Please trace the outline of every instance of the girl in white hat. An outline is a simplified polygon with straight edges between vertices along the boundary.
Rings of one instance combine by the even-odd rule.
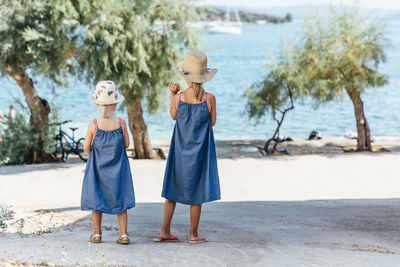
[[[159,237],[153,241],[160,242],[173,242],[180,240],[170,232],[170,226],[176,203],[190,205],[190,234],[189,243],[193,244],[206,242],[205,238],[199,235],[198,230],[202,204],[220,199],[220,190],[213,130],[216,120],[216,98],[209,93],[205,92],[202,85],[214,76],[217,70],[207,68],[207,57],[202,51],[196,51],[187,54],[183,64],[183,68],[178,68],[177,72],[184,77],[188,87],[184,92],[178,94],[179,90],[179,84],[170,84],[169,88],[171,93],[170,115],[176,122],[170,146],[164,180],[162,195],[165,199],[163,226]]]
[[[129,162],[126,153],[126,149],[129,145],[129,137],[126,122],[114,114],[117,104],[123,99],[113,81],[100,81],[96,86],[95,94],[92,97],[93,102],[100,107],[102,114],[98,119],[94,119],[89,125],[84,145],[84,151],[89,154],[84,177],[82,189],[81,204],[81,210],[92,210],[92,218],[94,230],[94,234],[90,236],[90,242],[96,243],[100,243],[102,239],[101,225],[102,213],[113,214],[117,214],[118,220],[120,227],[120,237],[116,242],[120,244],[129,244],[130,242],[127,233],[127,210],[135,206],[135,198]]]

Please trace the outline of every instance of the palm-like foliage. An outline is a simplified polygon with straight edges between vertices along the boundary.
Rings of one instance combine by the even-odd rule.
[[[364,113],[363,103],[361,97],[366,89],[379,87],[385,85],[388,80],[387,76],[378,71],[378,66],[385,61],[385,49],[389,43],[385,35],[385,24],[381,20],[364,15],[357,9],[342,8],[338,10],[331,9],[331,15],[327,18],[316,16],[307,19],[303,26],[303,40],[298,52],[301,59],[301,68],[309,74],[310,96],[319,104],[341,98],[347,93],[353,103],[357,123],[358,141],[358,150],[371,150],[370,131],[368,123]]]
[[[29,71],[33,76],[38,75],[42,75],[49,78],[53,81],[60,83],[64,83],[64,76],[71,66],[71,62],[65,59],[70,58],[72,53],[71,41],[74,29],[69,22],[78,16],[70,1],[39,1],[29,0],[15,1],[9,0],[2,2],[0,10],[0,70],[3,75],[10,70],[14,73],[18,73],[24,71]]]
[[[298,56],[294,53],[294,48],[288,45],[281,57],[271,62],[267,67],[271,70],[263,80],[252,85],[251,89],[246,92],[248,99],[248,113],[250,117],[258,120],[267,114],[271,114],[272,118],[277,124],[276,130],[270,139],[266,143],[263,149],[265,153],[269,154],[277,152],[277,146],[280,141],[279,136],[279,132],[288,111],[294,109],[294,101],[309,93],[305,85],[308,77],[304,77],[305,74],[300,67],[298,60]],[[270,147],[271,142],[275,143]]]
[[[270,72],[262,82],[256,83],[248,94],[248,110],[250,117],[259,118],[270,113],[278,123],[278,127],[271,139],[276,139],[280,124],[284,117],[285,111],[284,107],[290,108],[294,100],[304,96],[310,96],[315,102],[316,106],[323,103],[343,98],[347,94],[350,98],[354,106],[358,134],[357,145],[358,150],[371,150],[370,130],[364,111],[361,95],[369,88],[375,88],[385,85],[388,81],[388,77],[378,71],[379,65],[385,61],[385,49],[389,43],[385,35],[385,25],[381,20],[363,15],[359,10],[351,8],[342,8],[337,10],[332,9],[329,17],[325,18],[315,15],[305,19],[300,42],[295,46],[288,47],[286,53],[276,63],[269,65]],[[281,120],[276,120],[277,112],[283,113]],[[264,149],[268,152],[268,143]]]
[[[70,1],[12,0],[2,0],[0,7],[0,74],[8,76],[15,80],[24,94],[26,102],[30,110],[30,130],[34,136],[48,129],[48,116],[50,108],[46,100],[38,96],[31,77],[38,75],[43,76],[58,84],[65,84],[65,75],[73,70],[71,57],[73,53],[74,28],[69,22],[78,16]],[[30,151],[36,154],[35,162],[40,162],[49,157],[44,148],[44,140],[38,138],[38,151]]]
[[[132,0],[58,0],[54,1],[40,0],[1,0],[0,13],[0,73],[14,79],[22,89],[31,112],[30,121],[33,131],[37,133],[48,127],[48,116],[50,109],[47,101],[38,96],[31,77],[41,75],[58,84],[66,84],[66,76],[71,73],[92,83],[102,79],[116,80],[126,99],[131,129],[134,135],[135,148],[138,157],[152,157],[153,153],[148,138],[146,126],[144,122],[141,102],[144,98],[148,110],[153,111],[158,109],[163,90],[173,74],[171,67],[176,65],[184,48],[189,47],[196,43],[195,35],[191,32],[187,23],[195,14],[189,1],[177,0],[150,0],[146,1]],[[37,161],[42,161],[45,155],[44,149],[40,149]]]
[[[82,14],[79,20],[83,28],[82,45],[77,58],[83,74],[90,81],[104,79],[114,80],[119,86],[126,100],[131,130],[134,136],[136,156],[140,158],[154,157],[148,140],[147,131],[143,118],[141,101],[146,100],[147,111],[154,111],[159,107],[160,97],[165,95],[167,82],[171,80],[174,74],[171,68],[176,65],[185,47],[191,47],[196,44],[196,37],[190,30],[188,22],[194,15],[193,7],[185,1],[179,0],[151,0],[147,1],[131,0],[117,0],[113,1],[106,0],[102,1],[81,1],[77,2],[79,13]]]

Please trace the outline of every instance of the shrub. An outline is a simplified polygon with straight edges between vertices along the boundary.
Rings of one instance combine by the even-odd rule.
[[[25,108],[21,108],[14,118],[9,115],[5,115],[2,122],[3,126],[2,141],[0,145],[0,165],[10,164],[30,164],[35,162],[38,150],[43,147],[50,160],[52,152],[53,154],[54,146],[55,128],[46,123],[38,133],[33,132],[29,123],[29,117]],[[43,146],[40,147],[39,140],[42,140]]]
[[[2,204],[0,204],[0,230],[4,231],[6,230],[8,226],[6,222],[12,220],[14,217],[14,212],[11,208],[10,206],[6,206]]]

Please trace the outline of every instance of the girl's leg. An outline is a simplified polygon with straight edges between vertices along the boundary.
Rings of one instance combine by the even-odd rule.
[[[190,240],[196,240],[199,238],[198,233],[198,227],[200,219],[201,211],[201,205],[191,205],[190,208]]]
[[[102,214],[101,212],[96,211],[92,211],[92,221],[94,229],[94,234],[102,234],[101,228]],[[96,237],[95,240],[100,240],[100,237]]]
[[[174,212],[176,206],[176,202],[168,200],[165,201],[164,210],[163,225],[161,231],[160,238],[165,239],[167,239],[171,237],[170,226]]]
[[[120,235],[127,235],[127,211],[126,211],[117,215],[120,228]],[[128,238],[124,237],[123,240],[128,240]]]

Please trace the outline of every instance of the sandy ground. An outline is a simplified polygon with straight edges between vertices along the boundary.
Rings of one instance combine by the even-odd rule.
[[[391,147],[392,153],[345,153],[333,154],[320,152],[316,155],[260,157],[251,147],[258,141],[217,144],[222,195],[221,201],[204,205],[200,231],[210,241],[206,244],[190,245],[185,242],[188,238],[188,206],[178,205],[171,230],[181,238],[183,242],[172,244],[158,244],[151,241],[159,232],[162,219],[162,199],[160,194],[165,164],[164,160],[146,161],[131,161],[138,206],[129,211],[129,233],[134,244],[124,247],[114,243],[118,237],[118,225],[115,216],[105,215],[103,225],[103,243],[94,245],[87,242],[92,229],[89,213],[79,211],[80,195],[84,165],[76,158],[71,158],[67,163],[26,166],[12,166],[0,168],[0,202],[13,205],[16,215],[8,230],[0,235],[0,262],[15,261],[28,264],[51,263],[62,265],[83,264],[119,264],[137,266],[247,266],[400,266],[400,180],[397,170],[400,159],[397,140],[385,143],[385,147]],[[310,148],[325,147],[323,141],[306,142]]]
[[[343,138],[323,138],[325,139],[317,140],[295,139],[290,142],[284,142],[279,144],[278,148],[286,150],[289,155],[294,156],[298,155],[323,154],[344,154],[346,153],[343,148],[350,147],[356,147],[356,140]],[[259,148],[263,148],[266,141],[264,140],[236,140],[230,141],[216,141],[218,158],[227,159],[252,158],[263,158],[263,155],[259,152]],[[378,139],[373,144],[373,148],[384,148],[393,152],[400,152],[400,137],[396,138],[386,139]],[[169,141],[154,141],[154,146],[162,149],[167,156],[169,147]]]

